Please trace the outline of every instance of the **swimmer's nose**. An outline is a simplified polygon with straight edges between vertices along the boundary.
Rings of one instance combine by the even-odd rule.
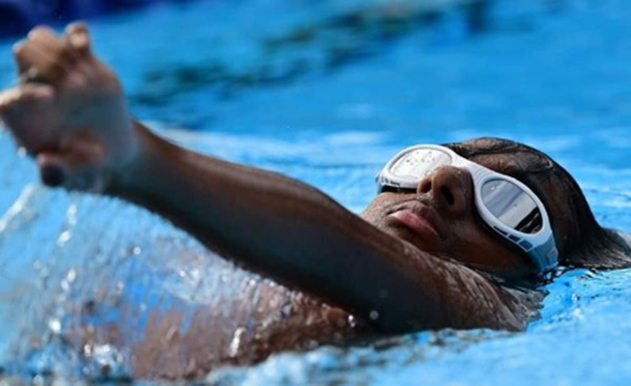
[[[471,176],[469,172],[465,170],[451,166],[444,166],[436,169],[432,174],[425,177],[417,186],[417,193],[420,195],[426,195],[430,196],[436,205],[441,209],[447,210],[451,214],[457,215],[465,213],[472,202],[473,191],[473,186]]]

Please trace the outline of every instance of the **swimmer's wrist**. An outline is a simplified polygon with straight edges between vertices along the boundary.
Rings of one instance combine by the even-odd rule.
[[[117,167],[110,171],[107,185],[104,190],[104,194],[112,196],[121,196],[133,180],[137,178],[140,174],[140,167],[143,162],[144,154],[146,151],[146,140],[144,139],[147,135],[148,130],[141,124],[134,120],[132,123],[132,129],[136,138],[137,146],[135,153],[128,159],[120,163]]]
[[[139,192],[150,192],[158,182],[161,177],[164,168],[168,167],[164,162],[164,158],[169,156],[168,150],[165,151],[165,147],[176,147],[153,133],[149,129],[139,122],[134,120],[133,127],[138,144],[136,151],[133,157],[122,165],[113,173],[103,194],[126,199],[136,196]]]

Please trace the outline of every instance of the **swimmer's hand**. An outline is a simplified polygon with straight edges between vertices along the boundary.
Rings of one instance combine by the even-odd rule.
[[[20,78],[19,86],[0,93],[0,117],[12,133],[19,145],[24,147],[29,154],[37,160],[43,182],[51,186],[62,186],[70,190],[103,191],[111,179],[125,169],[137,156],[139,146],[138,134],[125,104],[122,88],[115,74],[93,54],[90,48],[90,35],[84,24],[76,23],[68,26],[63,35],[58,36],[50,29],[39,27],[31,31],[26,39],[13,47]]]

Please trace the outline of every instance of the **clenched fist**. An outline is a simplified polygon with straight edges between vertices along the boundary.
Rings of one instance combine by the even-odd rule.
[[[52,186],[62,186],[71,190],[102,191],[113,177],[122,173],[137,156],[139,151],[139,137],[133,121],[127,110],[121,85],[113,71],[99,60],[91,51],[89,30],[82,24],[76,23],[67,27],[63,35],[59,36],[52,30],[42,27],[34,28],[25,40],[14,45],[14,54],[20,77],[19,86],[0,93],[0,116],[17,141],[37,161],[43,182]]]

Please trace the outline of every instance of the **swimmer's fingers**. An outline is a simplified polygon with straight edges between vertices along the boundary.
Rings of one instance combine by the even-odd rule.
[[[83,55],[90,53],[91,39],[90,34],[88,29],[86,25],[80,22],[76,22],[68,25],[65,30],[65,37],[68,47],[78,54]]]
[[[68,51],[63,39],[60,37],[50,28],[41,26],[35,28],[29,32],[27,39],[42,50],[45,54],[53,58],[55,62],[59,62],[65,66],[72,64],[74,57]]]
[[[76,60],[76,56],[67,46],[50,28],[38,27],[29,32],[27,39],[19,43],[14,46],[14,56],[23,82],[34,81],[50,83],[54,85],[60,83],[71,69]]]
[[[35,114],[46,108],[52,108],[55,96],[55,91],[50,85],[39,84],[33,83],[6,90],[0,93],[0,116],[7,125],[11,128],[19,129],[25,119],[30,118]]]
[[[53,187],[63,187],[69,190],[90,191],[98,191],[103,187],[104,181],[103,173],[101,171],[101,165],[105,155],[103,150],[99,143],[88,137],[74,136],[62,140],[58,149],[54,151],[43,152],[37,155],[37,164],[38,164],[42,181],[45,185]]]
[[[57,119],[57,112],[55,108],[55,91],[51,86],[40,84],[27,84],[0,93],[0,118],[11,132],[19,144],[25,147],[29,153],[35,154],[43,149],[51,146],[55,141],[54,126]]]

